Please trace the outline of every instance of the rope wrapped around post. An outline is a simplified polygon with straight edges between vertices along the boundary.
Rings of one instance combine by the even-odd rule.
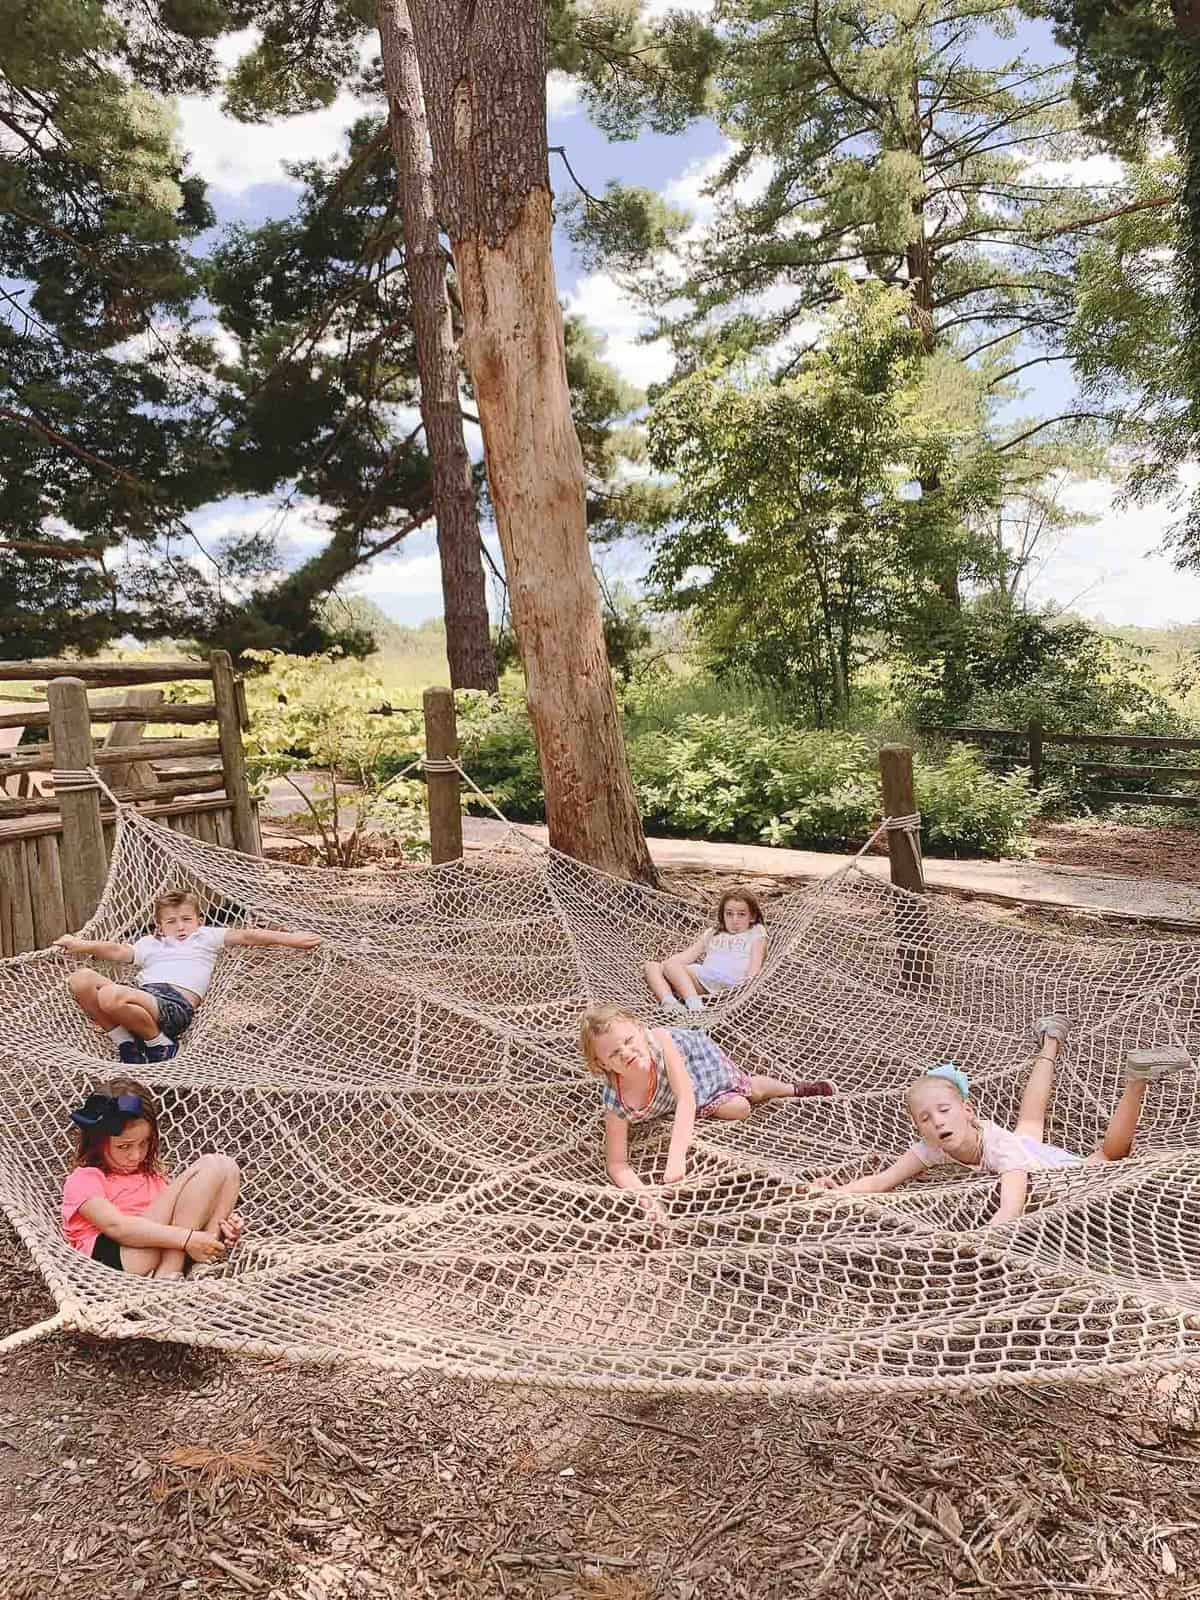
[[[101,777],[95,768],[89,767],[85,769],[52,769],[50,776],[56,794],[82,793],[94,789],[99,789],[118,810],[122,809],[122,803]]]

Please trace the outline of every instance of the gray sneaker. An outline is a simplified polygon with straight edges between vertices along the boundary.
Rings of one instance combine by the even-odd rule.
[[[1178,1071],[1191,1069],[1193,1063],[1186,1050],[1175,1046],[1166,1046],[1132,1050],[1125,1055],[1126,1081],[1155,1082]]]
[[[1037,1020],[1034,1024],[1032,1030],[1034,1037],[1039,1044],[1047,1037],[1055,1039],[1062,1045],[1066,1043],[1071,1028],[1068,1020],[1063,1014],[1049,1014]]]

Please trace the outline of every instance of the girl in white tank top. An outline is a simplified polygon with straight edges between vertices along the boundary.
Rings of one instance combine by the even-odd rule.
[[[767,935],[759,902],[750,891],[739,888],[725,891],[718,904],[714,927],[708,928],[691,944],[661,961],[648,961],[643,968],[647,981],[666,1013],[703,1009],[702,995],[723,994],[751,980],[761,968],[767,949]]]

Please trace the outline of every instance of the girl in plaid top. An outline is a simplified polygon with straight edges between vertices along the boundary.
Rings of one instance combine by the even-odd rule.
[[[742,1071],[704,1033],[684,1028],[648,1028],[619,1006],[606,1005],[589,1010],[581,1021],[581,1048],[587,1070],[604,1079],[606,1168],[612,1181],[621,1188],[641,1191],[648,1187],[628,1164],[628,1123],[673,1115],[673,1126],[663,1182],[670,1185],[683,1179],[697,1116],[744,1121],[755,1105],[771,1100],[833,1093],[831,1083],[791,1083]]]

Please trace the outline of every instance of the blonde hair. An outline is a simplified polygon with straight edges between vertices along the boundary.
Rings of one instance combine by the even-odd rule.
[[[620,1019],[624,1019],[645,1030],[645,1026],[638,1017],[619,1005],[610,1003],[591,1007],[580,1019],[580,1047],[586,1070],[591,1074],[609,1079],[610,1075],[597,1059],[595,1052],[595,1040]]]
[[[926,1072],[914,1080],[905,1091],[905,1105],[911,1118],[913,1114],[913,1096],[919,1088],[933,1084],[942,1087],[947,1087],[955,1093],[963,1104],[973,1111],[968,1093],[964,1091],[961,1083],[947,1073],[932,1070]]]
[[[160,894],[155,901],[154,913],[156,925],[160,919],[163,910],[190,906],[200,918],[202,914],[200,898],[196,892],[189,890],[176,890]]]

